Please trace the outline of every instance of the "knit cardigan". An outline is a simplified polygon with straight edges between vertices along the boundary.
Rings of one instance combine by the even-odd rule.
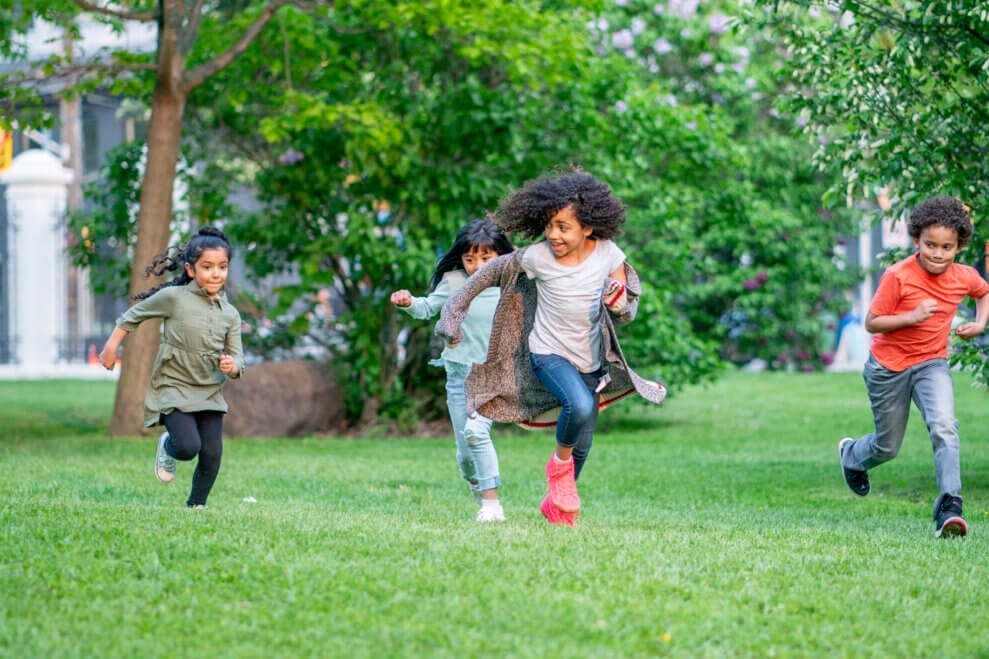
[[[537,296],[535,283],[521,271],[522,255],[526,247],[489,262],[468,279],[443,306],[435,333],[448,342],[458,342],[462,335],[460,327],[473,298],[486,288],[498,285],[501,289],[501,297],[495,312],[486,362],[473,365],[465,381],[467,408],[495,421],[511,423],[524,423],[559,407],[560,403],[539,381],[532,370],[529,359],[528,336],[534,324]],[[624,265],[629,306],[622,314],[613,316],[611,312],[601,314],[601,365],[611,380],[601,392],[602,400],[612,401],[634,392],[653,403],[661,403],[667,394],[664,386],[640,377],[628,365],[615,334],[615,324],[630,322],[635,316],[641,291],[640,280],[635,270],[626,261]]]

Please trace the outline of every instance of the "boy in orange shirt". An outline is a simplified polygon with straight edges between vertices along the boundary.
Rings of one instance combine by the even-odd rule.
[[[954,412],[953,387],[946,355],[952,320],[961,301],[967,296],[976,300],[976,320],[957,326],[955,334],[965,340],[982,333],[989,318],[989,285],[973,267],[954,263],[955,257],[971,238],[973,229],[966,207],[954,197],[938,196],[921,203],[910,216],[908,231],[918,252],[892,266],[883,274],[865,321],[865,328],[874,335],[863,373],[874,415],[875,431],[858,439],[843,438],[838,446],[843,473],[847,486],[860,497],[870,492],[868,470],[896,457],[903,441],[912,399],[916,403],[930,432],[939,494],[934,505],[935,537],[966,535],[967,527],[962,512],[958,425]]]

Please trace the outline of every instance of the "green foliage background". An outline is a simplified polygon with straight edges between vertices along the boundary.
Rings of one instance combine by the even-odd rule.
[[[811,147],[773,106],[789,81],[775,66],[782,53],[765,26],[742,20],[746,2],[711,0],[690,11],[637,2],[355,2],[318,16],[287,7],[239,59],[201,86],[191,97],[184,142],[191,217],[176,220],[177,237],[192,223],[221,222],[245,257],[251,285],[236,300],[254,331],[245,335],[255,353],[269,359],[290,353],[300,340],[330,351],[347,387],[347,412],[354,424],[409,424],[443,414],[441,370],[428,368],[432,325],[397,316],[386,298],[401,287],[423,295],[436,260],[465,221],[494,210],[501,198],[528,179],[573,164],[608,182],[628,207],[627,229],[618,241],[647,282],[638,320],[624,329],[623,346],[637,369],[677,387],[715,377],[724,362],[763,358],[770,368],[815,370],[827,363],[830,346],[821,344],[829,320],[846,310],[845,292],[859,276],[833,250],[843,237],[858,232],[857,215],[840,209],[823,210],[819,200],[830,182],[813,168]],[[96,238],[75,253],[81,264],[106,254],[106,243],[126,259],[132,206],[127,191],[138,149],[127,147],[108,164],[103,188],[90,197],[101,210],[73,224]],[[228,36],[246,26],[258,4],[206,16],[192,59],[205,59],[228,47]],[[329,323],[314,324],[314,295],[320,288],[332,288],[343,311]],[[230,205],[233,192],[248,190],[260,208],[254,211]]]

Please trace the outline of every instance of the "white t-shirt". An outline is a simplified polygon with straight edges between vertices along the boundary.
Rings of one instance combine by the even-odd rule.
[[[546,240],[533,245],[524,252],[521,265],[529,278],[535,281],[537,292],[537,303],[534,326],[528,338],[530,351],[534,354],[554,354],[565,358],[584,374],[599,369],[601,335],[599,325],[602,308],[601,299],[606,278],[623,264],[626,258],[622,250],[609,239],[596,240],[595,249],[584,261],[574,267],[559,264]]]

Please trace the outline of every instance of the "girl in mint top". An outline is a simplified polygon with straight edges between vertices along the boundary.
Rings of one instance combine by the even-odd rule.
[[[160,482],[169,483],[175,478],[176,460],[187,461],[199,456],[187,505],[191,507],[203,507],[217,477],[221,461],[223,415],[229,410],[221,391],[228,378],[239,378],[244,370],[240,314],[227,300],[224,292],[232,251],[230,243],[219,229],[206,226],[173,256],[170,250],[156,257],[147,272],[158,276],[167,270],[183,269],[180,275],[156,288],[135,296],[139,301],[120,316],[100,355],[100,361],[109,370],[113,369],[121,341],[142,322],[151,319],[162,319],[162,336],[145,399],[145,424],[149,427],[160,424],[167,428],[158,441],[153,471]]]
[[[479,415],[468,415],[464,383],[472,365],[486,361],[493,317],[500,297],[500,289],[492,287],[479,294],[471,304],[463,324],[463,340],[458,346],[445,348],[439,361],[447,372],[447,403],[455,438],[457,460],[461,475],[482,505],[475,518],[480,522],[504,521],[504,511],[497,497],[500,478],[497,456],[490,437],[491,420]],[[514,251],[511,243],[502,230],[489,221],[477,220],[469,223],[460,230],[452,247],[438,262],[426,297],[415,297],[407,290],[395,291],[390,302],[416,319],[428,319],[438,315],[447,299],[458,289],[483,265],[499,256]]]

